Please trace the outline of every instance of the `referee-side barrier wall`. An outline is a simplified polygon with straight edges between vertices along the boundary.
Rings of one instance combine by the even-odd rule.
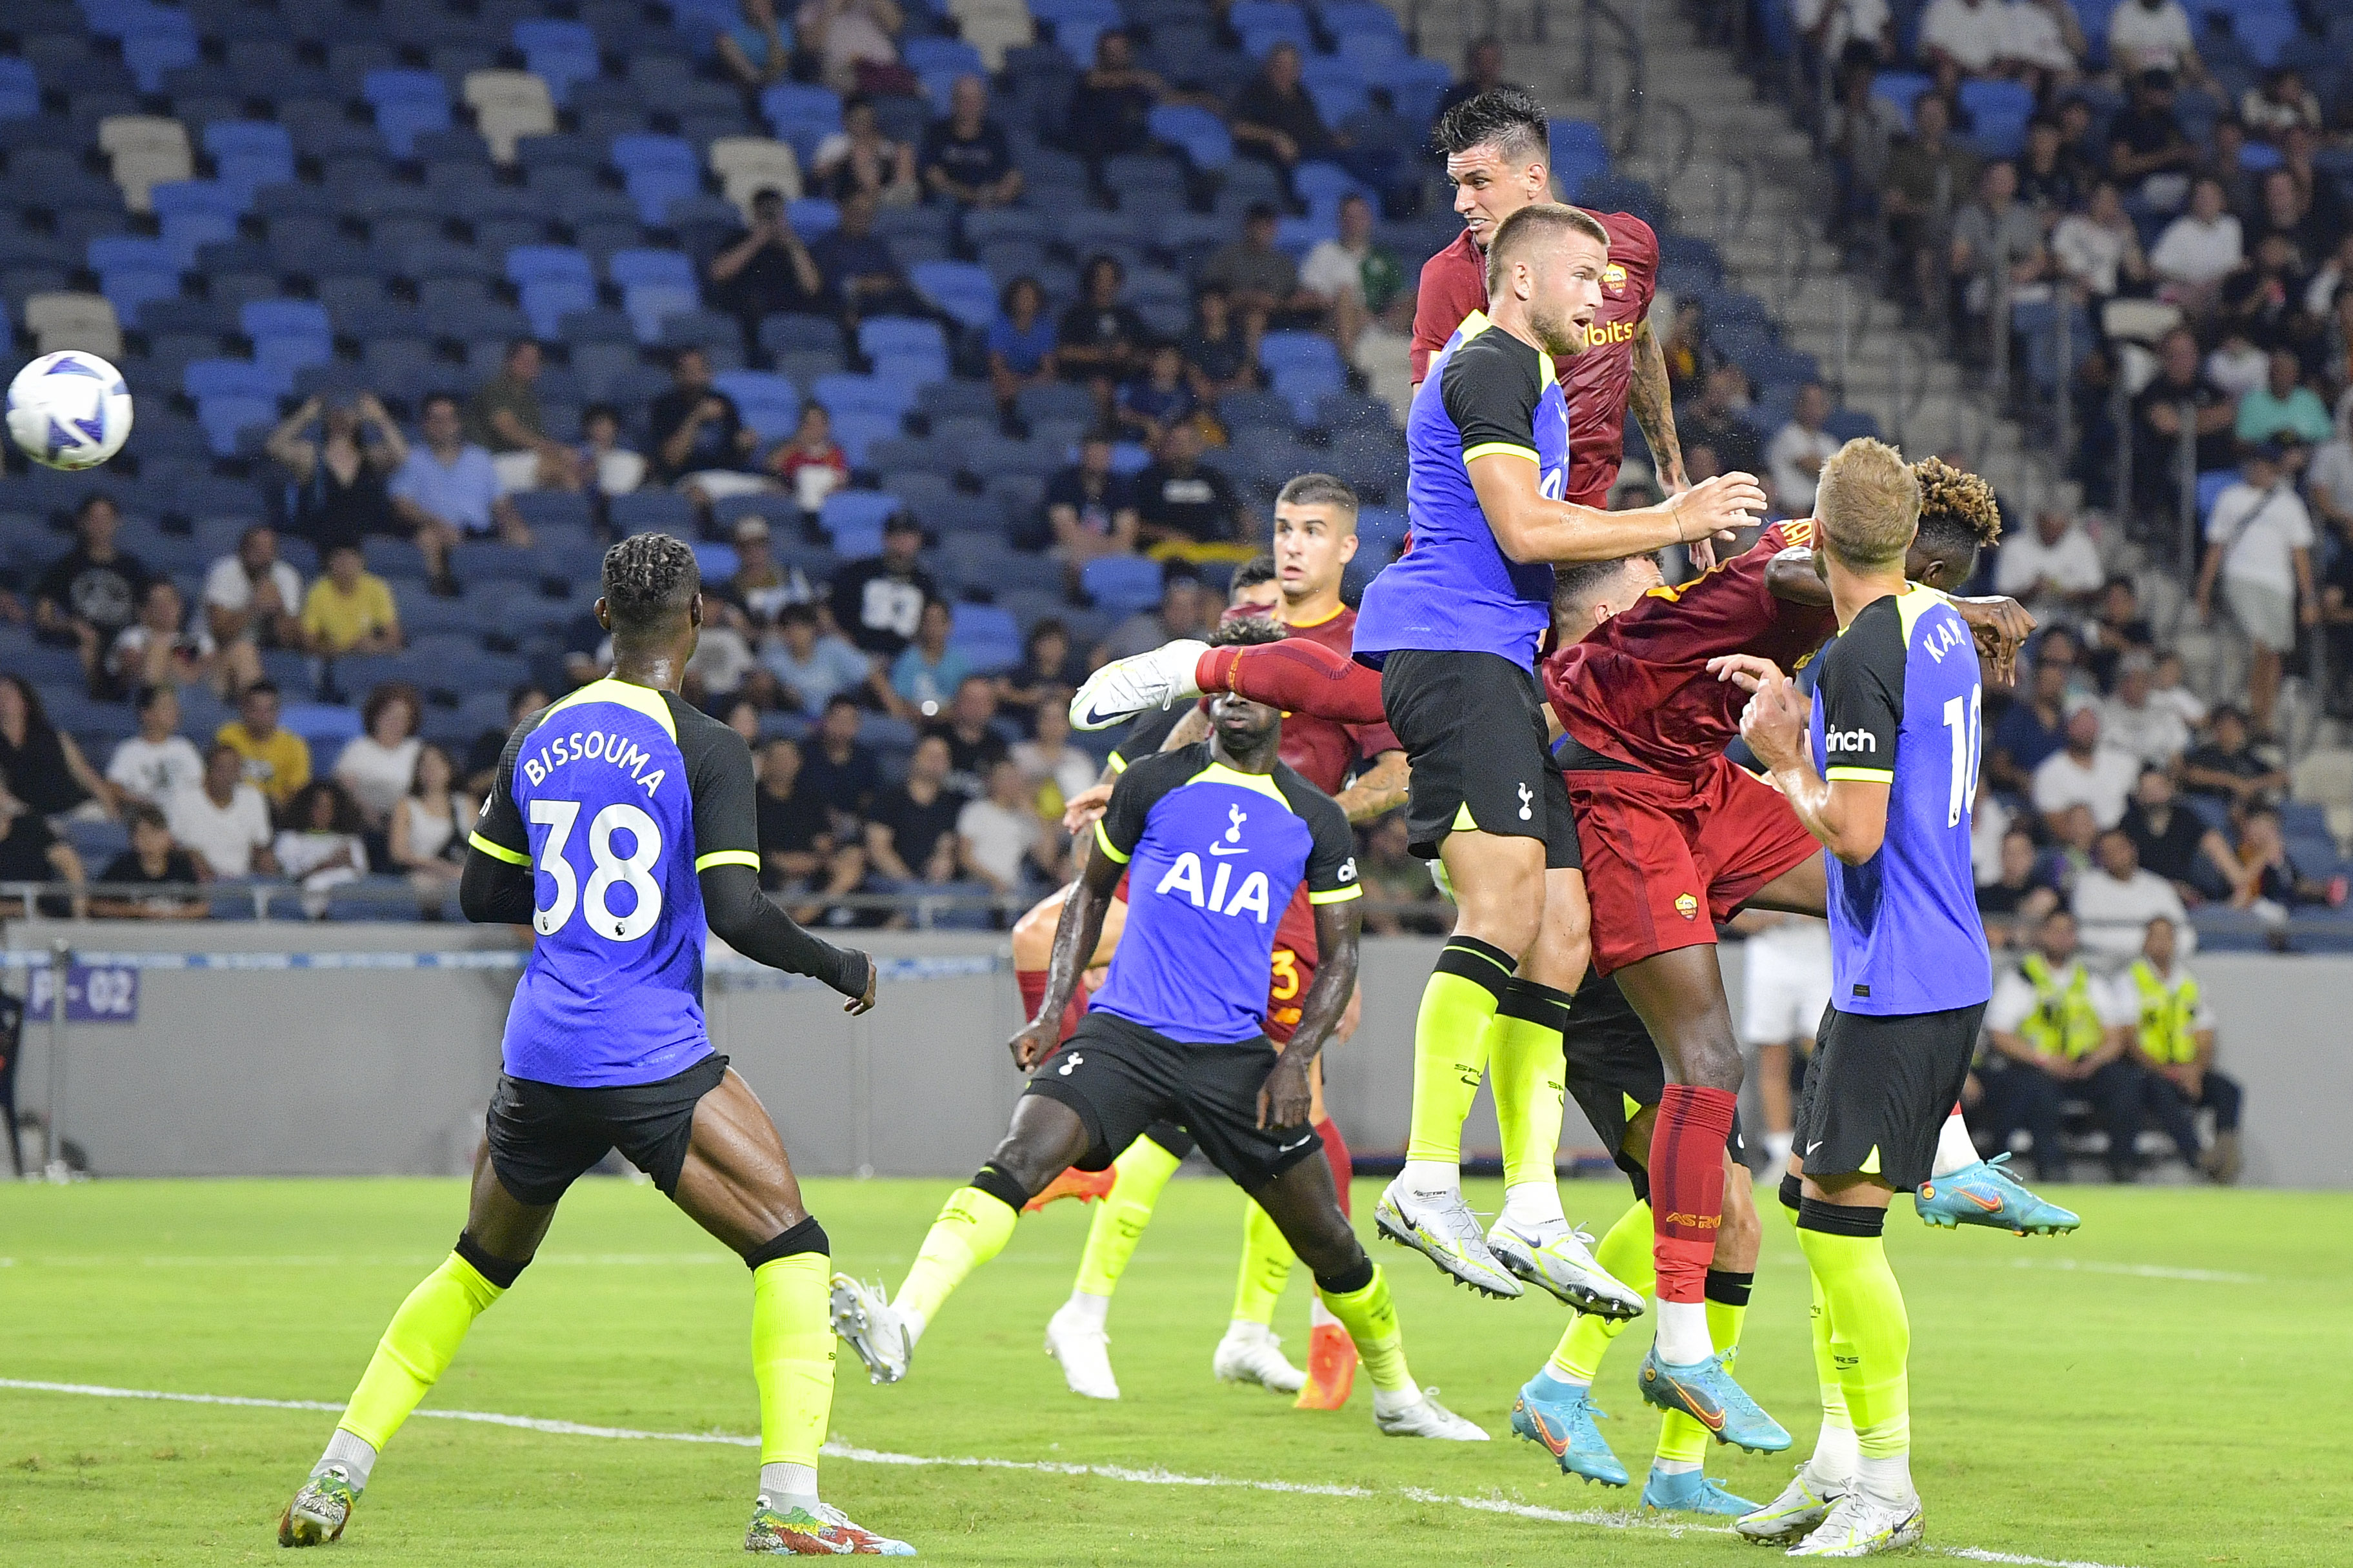
[[[493,955],[516,952],[508,932],[470,926],[197,922],[14,923],[5,944],[22,954],[62,935],[78,953],[202,954],[140,970],[133,1020],[67,1023],[54,1081],[47,1013],[26,1017],[15,1089],[20,1111],[42,1112],[55,1083],[58,1129],[100,1176],[455,1173],[470,1167],[499,1063],[499,1040],[516,971]],[[765,1102],[802,1173],[959,1176],[975,1169],[999,1140],[1022,1081],[1004,1047],[1020,1010],[1001,935],[876,932],[871,948],[891,963],[874,1013],[849,1019],[832,993],[715,963],[706,991],[713,1037]],[[2194,966],[2221,1018],[2220,1064],[2245,1086],[2245,1183],[2289,1188],[2353,1188],[2353,1145],[2341,1135],[2353,1089],[2345,1019],[2353,1014],[2353,958],[2211,955]],[[1412,1019],[1440,943],[1431,938],[1365,939],[1363,1026],[1326,1056],[1326,1102],[1356,1150],[1367,1155],[1401,1151],[1409,1113]],[[1493,1108],[1483,1089],[1465,1132],[1467,1156],[1496,1154]],[[1572,1100],[1563,1152],[1599,1149]],[[1744,953],[1730,942],[1721,952],[1736,1018]],[[5,984],[23,996],[30,971],[17,967]],[[236,953],[292,956],[241,968]]]

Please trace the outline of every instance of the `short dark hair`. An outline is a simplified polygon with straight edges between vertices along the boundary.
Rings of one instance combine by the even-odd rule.
[[[85,494],[76,506],[73,512],[73,521],[78,527],[96,508],[101,505],[113,509],[119,517],[121,510],[121,503],[110,490],[99,489]]]
[[[1484,144],[1493,143],[1505,157],[1549,160],[1550,129],[1546,109],[1523,89],[1501,86],[1472,96],[1441,115],[1431,132],[1431,144],[1442,157],[1461,154]]]
[[[859,709],[860,705],[856,698],[846,692],[837,692],[826,702],[824,711],[828,714],[839,708],[847,707],[854,710]]]
[[[582,411],[579,423],[584,426],[600,416],[611,418],[617,426],[624,423],[620,411],[616,405],[608,402],[600,401],[589,403]]]
[[[267,695],[275,699],[280,695],[279,687],[267,678],[248,684],[239,694],[239,701],[256,695]]]
[[[668,631],[682,621],[702,585],[699,567],[690,546],[668,533],[650,532],[624,538],[607,551],[602,563],[601,587],[612,629],[617,637]]]
[[[456,394],[446,390],[438,390],[426,394],[421,399],[419,405],[420,417],[429,414],[437,404],[447,404],[454,414],[462,412],[462,402]]]
[[[384,710],[395,702],[406,702],[410,709],[413,734],[416,727],[421,727],[424,715],[424,700],[417,687],[404,681],[384,681],[373,688],[364,701],[362,712],[363,730],[372,731],[375,721]]]
[[[1582,605],[1598,591],[1622,573],[1635,556],[1609,560],[1579,562],[1556,565],[1553,601],[1556,611],[1567,611]]]
[[[1921,506],[1916,540],[1957,563],[1965,559],[1973,563],[1978,550],[1993,546],[2000,539],[2003,525],[1993,489],[1982,478],[1931,457],[1912,466],[1920,488]]]
[[[1282,485],[1276,498],[1277,504],[1329,506],[1345,514],[1352,524],[1359,510],[1359,499],[1351,487],[1335,476],[1319,471],[1296,475]]]
[[[776,626],[807,624],[813,626],[818,625],[818,616],[813,606],[806,603],[791,602],[781,606],[774,618]]]
[[[754,192],[751,200],[753,205],[756,206],[765,202],[773,201],[780,205],[784,205],[786,199],[781,189],[774,186],[762,186]]]
[[[167,683],[141,684],[134,695],[134,710],[143,715],[166,696],[176,697],[176,688]]]
[[[1244,215],[1245,222],[1273,221],[1278,218],[1278,211],[1273,204],[1264,201],[1256,201],[1248,205]]]
[[[125,813],[126,828],[133,831],[142,826],[151,826],[169,832],[168,821],[163,810],[152,803],[142,801],[131,805]]]
[[[503,356],[504,360],[510,362],[524,349],[539,350],[542,346],[536,339],[529,337],[519,337],[510,341],[506,346]]]
[[[1261,553],[1241,563],[1233,574],[1229,585],[1229,592],[1236,592],[1276,580],[1277,573],[1274,560],[1271,553]]]

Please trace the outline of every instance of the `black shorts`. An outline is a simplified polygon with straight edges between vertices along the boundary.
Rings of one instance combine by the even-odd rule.
[[[1405,748],[1411,764],[1408,808],[1409,845],[1415,855],[1432,859],[1448,833],[1466,827],[1496,835],[1540,838],[1546,845],[1547,868],[1579,868],[1582,862],[1566,783],[1549,757],[1544,702],[1532,672],[1497,655],[1473,651],[1403,649],[1388,653],[1382,665],[1381,693],[1390,727]]]
[[[1141,1135],[1149,1139],[1165,1151],[1181,1162],[1192,1153],[1196,1146],[1195,1141],[1187,1130],[1174,1122],[1164,1120],[1155,1121],[1145,1128]]]
[[[1916,1187],[1930,1178],[1938,1133],[1962,1092],[1987,1005],[1983,1004],[1919,1015],[1873,1016],[1826,1009],[1806,1076],[1793,1131],[1794,1148],[1810,1175],[1875,1174],[1898,1192]]]
[[[643,1085],[590,1088],[558,1086],[501,1075],[485,1121],[491,1165],[501,1186],[520,1203],[536,1206],[554,1205],[572,1183],[617,1148],[667,1196],[673,1196],[690,1142],[693,1113],[700,1100],[723,1081],[728,1058],[714,1053],[670,1078]]]
[[[1628,1124],[1643,1110],[1658,1105],[1667,1079],[1662,1059],[1641,1019],[1613,979],[1590,973],[1575,996],[1565,1035],[1566,1086],[1617,1165],[1628,1178],[1638,1201],[1649,1202],[1650,1187],[1645,1163],[1630,1155],[1624,1145]],[[1744,1161],[1746,1147],[1736,1119],[1725,1146],[1736,1163]]]
[[[1024,1092],[1055,1099],[1075,1110],[1086,1127],[1091,1147],[1076,1164],[1082,1170],[1102,1171],[1139,1135],[1165,1123],[1179,1123],[1212,1163],[1248,1192],[1255,1192],[1296,1163],[1321,1155],[1322,1144],[1312,1125],[1261,1130],[1256,1098],[1278,1056],[1265,1037],[1230,1045],[1182,1043],[1098,1008],[1088,1012],[1060,1052],[1037,1070]]]

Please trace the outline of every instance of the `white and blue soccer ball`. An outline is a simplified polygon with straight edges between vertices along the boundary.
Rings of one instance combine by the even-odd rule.
[[[83,470],[102,464],[121,449],[133,426],[133,402],[120,370],[93,353],[69,350],[43,355],[23,367],[8,387],[5,418],[11,438],[29,459],[60,470]]]

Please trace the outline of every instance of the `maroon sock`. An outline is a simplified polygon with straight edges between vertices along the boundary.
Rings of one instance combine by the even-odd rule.
[[[1022,999],[1025,1018],[1034,1018],[1044,1000],[1048,980],[1048,970],[1016,969],[1017,984]],[[1063,1013],[1057,1040],[1068,1040],[1086,1011],[1091,997],[1087,987],[1082,981],[1076,988]]]
[[[1659,1300],[1697,1303],[1704,1300],[1704,1280],[1721,1227],[1725,1147],[1736,1117],[1737,1098],[1735,1091],[1669,1083],[1662,1098],[1651,1142],[1649,1167],[1654,1220],[1654,1260]]]
[[[1350,1191],[1353,1176],[1353,1161],[1347,1143],[1335,1122],[1327,1118],[1315,1123],[1314,1128],[1322,1141],[1324,1152],[1332,1172],[1338,1205],[1345,1217],[1351,1214]]]
[[[1287,639],[1282,642],[1244,647],[1214,647],[1197,660],[1196,683],[1205,693],[1229,691],[1279,709],[1345,723],[1373,724],[1385,723],[1378,673],[1341,654],[1303,639]]]

